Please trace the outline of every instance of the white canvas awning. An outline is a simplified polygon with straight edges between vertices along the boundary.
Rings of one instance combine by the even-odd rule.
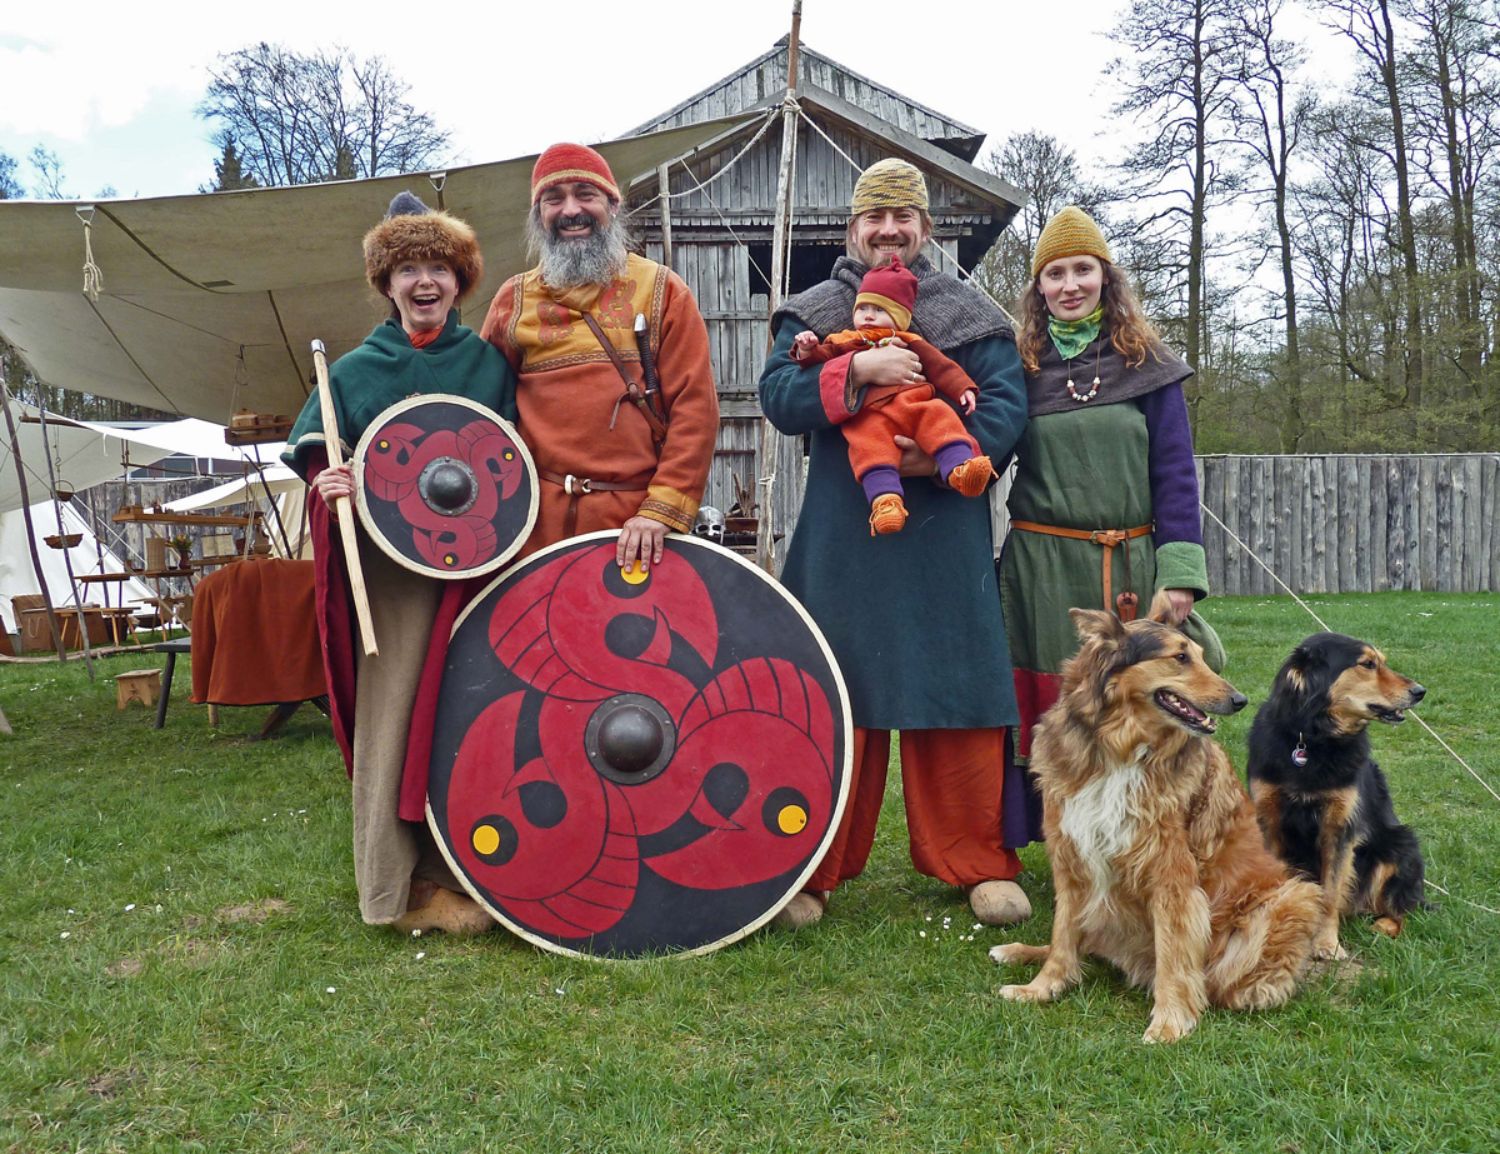
[[[137,432],[94,423],[49,417],[44,438],[41,424],[32,422],[38,411],[31,406],[12,401],[12,417],[15,422],[30,502],[40,502],[52,496],[48,457],[59,482],[66,481],[77,492],[122,475],[127,452],[131,465],[147,466],[176,451],[168,445],[142,442]],[[0,514],[21,508],[22,501],[13,448],[0,420]],[[230,455],[227,450],[215,454],[222,457]],[[222,447],[222,429],[218,439]]]
[[[301,409],[313,375],[310,340],[323,339],[331,359],[356,345],[388,309],[365,283],[360,239],[403,188],[467,221],[476,229],[486,258],[486,276],[469,300],[464,321],[477,328],[489,299],[506,277],[525,268],[524,228],[534,156],[459,168],[431,177],[421,174],[304,186],[149,199],[78,202],[0,201],[0,330],[46,383],[226,424],[236,408],[293,416]],[[598,145],[621,186],[739,122],[730,117]],[[103,287],[97,301],[81,292],[86,251],[102,273]]]
[[[285,493],[301,490],[305,484],[292,470],[282,465],[270,465],[258,474],[254,472],[243,478],[237,479],[193,495],[168,502],[162,507],[169,511],[178,512],[215,509],[265,500],[268,496],[274,499]]]

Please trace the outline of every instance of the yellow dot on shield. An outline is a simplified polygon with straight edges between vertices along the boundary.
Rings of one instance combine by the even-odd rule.
[[[801,805],[786,805],[777,813],[777,825],[781,833],[788,835],[799,833],[807,826],[809,818],[807,811]]]
[[[388,440],[381,439],[377,444],[377,447],[382,451],[390,449],[390,444]]]
[[[471,836],[472,845],[476,853],[485,856],[495,853],[500,844],[500,832],[493,826],[486,823],[475,828]]]
[[[634,585],[643,584],[648,578],[649,572],[637,559],[631,561],[629,565],[621,569],[621,576],[628,583]]]
[[[457,559],[456,555],[449,553],[444,556],[444,563],[451,567],[457,563]]]

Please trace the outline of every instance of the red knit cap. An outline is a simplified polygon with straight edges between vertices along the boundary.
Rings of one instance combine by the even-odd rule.
[[[600,187],[616,204],[622,199],[608,163],[598,152],[588,146],[570,143],[558,143],[546,149],[535,162],[532,175],[532,204],[536,203],[545,190],[559,183],[581,181]]]
[[[899,257],[894,257],[890,263],[872,270],[862,279],[855,304],[871,303],[890,313],[897,329],[909,329],[918,289],[918,278],[902,264]]]

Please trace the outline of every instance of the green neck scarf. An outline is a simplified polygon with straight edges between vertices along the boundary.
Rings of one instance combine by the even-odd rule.
[[[1074,359],[1097,338],[1100,332],[1103,310],[1102,304],[1092,312],[1077,320],[1060,320],[1049,317],[1048,330],[1053,343],[1064,360]]]

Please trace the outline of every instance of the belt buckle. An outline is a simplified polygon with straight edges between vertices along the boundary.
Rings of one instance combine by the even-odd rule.
[[[575,484],[577,494],[588,494],[592,492],[590,479],[577,477],[571,473],[564,476],[564,491],[569,495],[575,495]]]

